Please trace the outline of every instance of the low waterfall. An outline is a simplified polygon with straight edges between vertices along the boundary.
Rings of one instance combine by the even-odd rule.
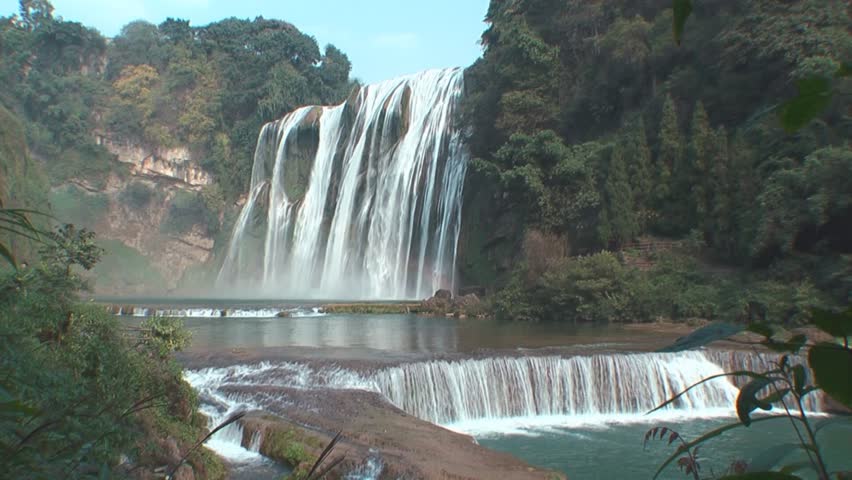
[[[468,158],[454,121],[463,87],[462,69],[429,71],[360,88],[344,103],[334,107],[305,107],[263,127],[258,139],[248,199],[238,219],[216,283],[221,289],[246,295],[285,298],[318,298],[389,299],[425,298],[441,287],[453,289],[456,249],[460,226],[462,191]]]
[[[679,354],[605,355],[569,358],[547,357],[494,358],[453,362],[439,361],[404,365],[378,372],[374,378],[381,392],[402,409],[418,417],[442,424],[478,419],[493,418],[575,415],[643,414],[699,380],[723,372],[722,367],[710,361],[701,351]],[[701,415],[706,409],[732,407],[739,390],[731,383],[721,378],[690,391],[670,408]]]
[[[467,421],[524,417],[582,416],[603,417],[623,415],[640,416],[701,379],[727,371],[747,369],[764,370],[777,360],[775,356],[736,352],[695,351],[676,353],[617,354],[569,357],[549,356],[502,357],[448,361],[441,360],[411,363],[378,369],[369,373],[358,373],[335,365],[317,368],[298,363],[264,364],[213,369],[194,373],[193,387],[214,390],[230,385],[242,385],[312,389],[357,389],[375,391],[403,410],[422,419],[445,425]],[[734,381],[723,378],[708,382],[696,388],[668,407],[667,411],[688,417],[702,417],[711,412],[733,414],[735,401],[739,391]],[[812,395],[805,406],[812,411],[820,411],[820,398]],[[266,392],[261,402],[285,402],[285,398],[273,398]],[[248,401],[244,398],[230,398],[231,406]]]

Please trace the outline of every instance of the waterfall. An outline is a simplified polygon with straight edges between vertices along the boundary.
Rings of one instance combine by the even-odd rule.
[[[463,89],[462,69],[434,70],[359,88],[341,105],[330,107],[304,107],[263,127],[258,138],[248,199],[238,218],[216,284],[227,292],[283,298],[396,299],[425,298],[440,288],[454,289],[456,250],[460,226],[462,192],[468,157],[454,121]]]
[[[700,351],[678,354],[602,355],[583,357],[530,357],[475,359],[456,362],[437,361],[405,365],[378,372],[375,377],[378,387],[391,402],[413,415],[441,424],[488,418],[585,415],[643,414],[703,378],[723,372],[722,368],[709,360]],[[739,391],[732,383],[723,379],[712,381],[690,392],[670,408],[697,414],[707,409],[732,407]]]
[[[356,389],[376,391],[402,410],[427,421],[445,425],[478,420],[517,418],[580,416],[596,418],[618,416],[639,417],[700,380],[725,371],[752,369],[763,371],[777,362],[777,356],[737,352],[693,351],[675,353],[615,354],[571,357],[543,356],[499,357],[450,361],[438,360],[410,363],[378,369],[369,373],[356,373],[335,365],[316,368],[297,363],[260,364],[202,371],[196,378],[208,378],[205,382],[191,382],[195,388],[220,388],[225,385],[242,385],[315,389]],[[724,414],[732,416],[738,392],[737,382],[722,377],[695,388],[668,407],[667,412],[689,417]],[[812,395],[807,398],[806,409],[813,411],[821,411],[821,397]],[[261,402],[283,402],[287,399],[266,395]],[[238,404],[246,399],[230,399]]]

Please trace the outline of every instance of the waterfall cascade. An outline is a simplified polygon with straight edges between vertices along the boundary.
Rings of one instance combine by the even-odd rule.
[[[430,71],[359,88],[342,105],[331,107],[305,107],[263,127],[258,139],[248,200],[239,216],[217,281],[218,287],[243,294],[283,298],[398,299],[427,297],[439,288],[453,288],[455,256],[460,224],[462,191],[468,157],[454,121],[463,87],[462,69]]]
[[[367,374],[361,374],[335,366],[316,368],[296,363],[264,364],[213,369],[193,373],[189,383],[203,391],[229,385],[241,385],[317,389],[325,388],[370,390],[381,394],[398,407],[415,416],[439,424],[449,424],[474,420],[500,419],[517,417],[642,415],[699,380],[726,371],[749,369],[764,371],[774,361],[773,357],[741,352],[693,351],[695,352],[603,355],[569,357],[549,356],[501,357],[452,361],[425,361],[383,368]],[[666,411],[694,417],[725,411],[732,414],[739,390],[733,381],[717,379],[697,387],[668,407]],[[820,398],[811,396],[805,406],[812,411],[820,411]],[[261,402],[286,401],[265,395]],[[263,409],[263,403],[252,407]],[[246,399],[232,399],[240,403]]]

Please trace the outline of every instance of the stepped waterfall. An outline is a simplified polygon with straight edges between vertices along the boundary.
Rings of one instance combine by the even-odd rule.
[[[744,370],[764,371],[773,367],[778,357],[743,352],[694,351],[677,353],[612,354],[568,357],[554,356],[525,356],[423,361],[380,368],[366,373],[348,370],[335,365],[317,367],[299,363],[265,363],[256,365],[209,369],[193,373],[190,382],[199,391],[240,392],[231,395],[219,394],[220,401],[242,403],[247,401],[241,388],[258,389],[262,386],[266,394],[245,404],[246,408],[266,410],[274,406],[275,402],[287,402],[285,390],[356,389],[376,392],[399,408],[424,420],[444,425],[476,420],[570,416],[610,417],[631,416],[639,418],[677,393],[704,378],[727,371]],[[666,408],[665,412],[690,417],[733,414],[738,391],[737,383],[721,377],[697,387]],[[811,395],[805,406],[812,411],[821,411],[821,398]],[[270,394],[269,388],[282,388],[281,396]]]
[[[238,218],[217,282],[218,288],[243,295],[283,298],[389,299],[425,298],[441,287],[453,289],[456,249],[460,226],[462,191],[468,161],[461,134],[454,121],[463,89],[463,72],[459,68],[426,72],[359,88],[343,104],[331,107],[303,107],[263,127],[258,138],[248,198]]]

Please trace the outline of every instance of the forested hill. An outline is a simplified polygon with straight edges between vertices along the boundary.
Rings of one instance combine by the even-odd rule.
[[[6,107],[18,112],[27,123],[28,141],[35,152],[47,158],[48,163],[80,163],[56,168],[68,174],[97,175],[90,157],[105,153],[97,147],[94,131],[106,132],[113,137],[164,146],[186,145],[198,150],[202,166],[213,173],[226,196],[232,198],[246,191],[256,137],[261,125],[303,105],[337,103],[350,92],[350,60],[331,44],[322,53],[314,39],[287,22],[260,18],[246,20],[231,18],[200,27],[189,26],[188,21],[169,19],[159,25],[138,21],[126,25],[118,36],[110,40],[81,24],[52,17],[51,10],[24,10],[21,15],[0,19],[0,79],[5,87],[0,98]]]
[[[3,117],[4,125],[20,124],[32,163],[47,173],[48,180],[36,196],[48,200],[58,220],[95,230],[108,252],[99,272],[101,289],[114,287],[114,293],[130,293],[177,285],[184,274],[203,275],[197,270],[214,256],[213,249],[223,245],[235,213],[233,204],[248,189],[255,143],[261,126],[303,105],[340,103],[353,88],[348,57],[331,44],[321,50],[313,38],[285,21],[257,18],[253,20],[230,18],[204,26],[194,26],[183,20],[169,19],[159,25],[138,21],[127,24],[115,38],[108,39],[89,27],[54,16],[49,1],[22,1],[20,13],[0,20],[0,102],[17,120]],[[45,200],[38,204],[18,202],[14,205],[47,210]]]
[[[848,3],[838,0],[762,0],[696,1],[680,47],[673,41],[671,1],[493,0],[487,14],[488,30],[483,34],[484,57],[467,71],[465,119],[473,127],[470,143],[475,158],[466,188],[465,230],[462,235],[460,270],[467,284],[509,285],[502,298],[503,311],[512,318],[640,319],[765,314],[768,307],[779,319],[795,318],[808,303],[849,302],[852,289],[852,202],[852,170],[849,63],[852,57]],[[786,132],[779,121],[780,105],[811,85],[829,83],[833,96],[816,120],[796,132]],[[685,256],[631,253],[630,247],[638,242],[645,248],[686,252]],[[614,251],[567,262],[565,256]]]

